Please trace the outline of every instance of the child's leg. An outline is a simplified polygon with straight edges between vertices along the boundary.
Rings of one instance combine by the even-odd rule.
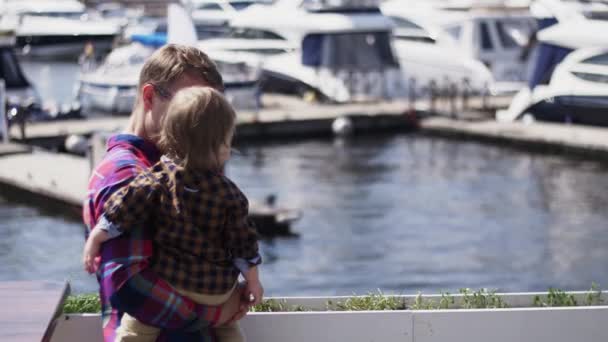
[[[226,293],[217,295],[209,295],[178,289],[176,290],[194,301],[200,304],[211,305],[220,305],[224,303],[229,299],[237,284],[235,284],[232,289]],[[214,327],[214,331],[217,337],[218,342],[244,342],[245,340],[244,336],[237,322],[233,322],[222,326]]]
[[[152,326],[146,325],[138,321],[133,317],[125,313],[122,317],[120,327],[117,329],[115,342],[155,342],[160,332],[160,329]]]
[[[244,342],[246,341],[238,322],[234,322],[221,326],[215,327],[214,330],[215,333],[219,342]]]

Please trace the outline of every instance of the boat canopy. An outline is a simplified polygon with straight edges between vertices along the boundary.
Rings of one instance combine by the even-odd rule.
[[[145,46],[157,47],[161,47],[167,43],[167,34],[161,33],[154,33],[152,34],[135,34],[131,36],[131,41],[140,43]]]

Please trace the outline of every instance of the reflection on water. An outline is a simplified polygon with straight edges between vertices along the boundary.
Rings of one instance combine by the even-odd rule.
[[[593,162],[567,160],[552,156],[534,155],[488,146],[408,135],[404,136],[358,138],[353,141],[312,141],[287,144],[238,146],[245,154],[233,157],[227,172],[252,199],[260,199],[271,193],[277,194],[281,205],[300,208],[305,216],[293,227],[301,236],[297,239],[280,239],[262,242],[263,257],[262,276],[268,295],[324,295],[362,293],[379,288],[387,292],[402,292],[454,290],[460,287],[488,287],[508,291],[544,290],[550,286],[580,290],[589,288],[592,281],[608,285],[608,243],[607,214],[601,206],[608,201],[606,167]],[[82,240],[81,225],[47,217],[35,210],[0,202],[0,279],[72,278],[77,291],[90,291],[96,288],[93,279],[83,274],[79,263]]]

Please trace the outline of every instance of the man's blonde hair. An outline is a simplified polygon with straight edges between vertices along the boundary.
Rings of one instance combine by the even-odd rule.
[[[160,135],[159,148],[167,155],[186,168],[204,170],[221,168],[219,152],[222,145],[227,145],[235,126],[236,116],[234,109],[221,93],[210,87],[189,87],[178,91],[170,102]]]
[[[215,63],[203,52],[199,48],[184,45],[168,44],[153,53],[146,61],[140,73],[139,84],[139,88],[148,83],[163,87],[169,87],[181,76],[186,73],[195,77],[199,77],[209,86],[220,91],[224,91],[224,86],[222,77]]]

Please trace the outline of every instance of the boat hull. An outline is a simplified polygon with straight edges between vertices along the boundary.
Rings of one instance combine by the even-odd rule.
[[[18,35],[16,38],[16,46],[17,52],[21,55],[40,58],[40,57],[49,58],[63,57],[76,58],[84,51],[85,44],[89,42],[93,43],[95,54],[102,54],[107,53],[112,47],[115,37],[114,35]]]
[[[543,100],[536,103],[523,112],[526,114],[531,114],[536,120],[554,122],[563,122],[587,125],[600,126],[608,126],[608,96],[558,96],[553,98]]]

